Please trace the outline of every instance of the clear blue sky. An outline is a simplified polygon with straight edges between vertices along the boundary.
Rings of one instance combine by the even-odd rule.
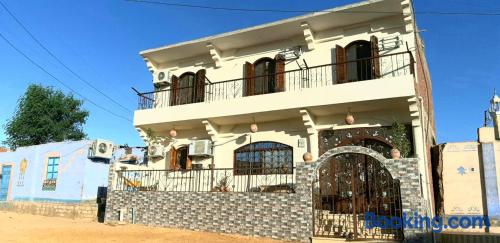
[[[119,0],[89,1],[72,1],[54,0],[50,1],[0,0],[4,2],[31,31],[40,40],[61,59],[84,78],[132,110],[136,108],[137,98],[130,88],[134,87],[142,91],[152,91],[151,77],[138,53],[142,50],[251,26],[298,15],[300,13],[230,12],[132,3]],[[418,15],[417,19],[419,27],[428,31],[422,33],[426,44],[426,52],[433,82],[438,142],[470,140],[476,140],[476,128],[482,125],[483,115],[494,87],[500,90],[500,16],[448,16]],[[30,83],[39,83],[65,89],[50,77],[29,63],[0,39],[0,141],[6,140],[2,125],[12,116],[18,100]],[[36,61],[41,63],[53,74],[96,102],[132,119],[133,114],[113,104],[66,71],[32,41],[4,10],[0,8],[0,32]],[[86,102],[85,108],[90,111],[90,117],[84,128],[89,137],[110,139],[120,144],[141,145],[141,140],[131,123],[112,116]],[[333,1],[236,1],[180,0],[175,2],[242,8],[305,9],[325,9],[358,1],[337,0]],[[464,0],[450,1],[420,0],[415,3],[416,11],[500,11],[500,2],[486,0],[470,1]]]

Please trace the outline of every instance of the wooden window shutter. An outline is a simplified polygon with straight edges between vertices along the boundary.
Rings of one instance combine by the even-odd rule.
[[[345,49],[342,47],[338,45],[336,45],[336,69],[337,83],[345,83],[346,81],[347,67],[346,60],[346,56]]]
[[[247,61],[244,65],[245,83],[245,88],[243,96],[250,96],[254,95],[255,91],[254,65],[248,62]]]
[[[372,58],[373,58],[371,63],[372,67],[372,74],[373,78],[379,78],[381,77],[380,68],[379,51],[378,42],[378,38],[374,35],[370,37],[371,49],[371,54]]]
[[[173,75],[172,75],[171,79],[170,96],[170,104],[171,106],[175,106],[177,104],[178,98],[178,94],[179,80],[177,76]]]
[[[205,80],[206,70],[204,69],[200,69],[202,70],[197,71],[195,79],[194,100],[194,102],[202,102],[204,101],[205,91]]]
[[[187,156],[186,163],[186,168],[187,170],[191,170],[192,168],[192,160],[191,156]]]
[[[276,68],[275,66],[276,78],[276,92],[283,92],[285,89],[285,59],[283,55],[279,54],[275,56],[275,62]]]
[[[177,151],[173,146],[170,151],[170,168],[171,170],[175,170],[177,165]]]

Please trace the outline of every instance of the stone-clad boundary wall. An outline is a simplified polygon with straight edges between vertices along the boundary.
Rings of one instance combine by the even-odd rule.
[[[108,191],[106,218],[106,222],[117,222],[119,218],[119,210],[123,210],[124,221],[128,223],[137,223],[147,225],[173,227],[204,231],[239,234],[307,242],[311,236],[312,228],[312,202],[311,197],[312,165],[302,163],[296,166],[296,193],[242,193],[220,192],[186,192]]]
[[[126,223],[135,223],[147,225],[183,228],[195,230],[223,233],[230,233],[273,238],[287,240],[309,242],[313,234],[312,189],[312,182],[317,176],[315,172],[321,164],[327,161],[329,157],[343,153],[359,153],[371,156],[379,160],[388,170],[394,178],[400,180],[401,195],[403,212],[410,214],[415,211],[421,215],[426,215],[427,208],[426,203],[422,198],[420,180],[418,169],[418,159],[411,159],[389,160],[369,148],[350,146],[336,148],[328,151],[316,162],[310,164],[298,163],[296,167],[296,193],[253,193],[211,192],[163,192],[141,191],[118,191],[108,190],[106,217],[106,222],[115,222],[119,221],[120,209],[123,213],[123,218]],[[429,240],[429,232],[425,230],[411,229],[405,229],[405,242],[425,242]],[[112,189],[114,173],[110,172],[110,189]]]

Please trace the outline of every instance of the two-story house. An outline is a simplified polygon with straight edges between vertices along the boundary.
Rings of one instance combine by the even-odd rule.
[[[150,147],[150,169],[182,172],[207,169],[229,169],[233,175],[280,175],[280,180],[293,180],[293,169],[297,161],[316,160],[328,150],[344,146],[357,146],[369,148],[388,158],[401,155],[418,159],[418,174],[416,180],[431,212],[430,146],[435,144],[435,135],[431,82],[424,52],[424,44],[418,33],[410,0],[371,0],[328,10],[216,35],[146,50],[140,52],[152,76],[152,91],[138,94],[138,108],[134,115],[134,125]],[[339,180],[350,169],[332,165],[335,189],[321,199],[329,208],[342,211],[352,210],[352,189]],[[370,210],[370,189],[377,186],[370,160],[363,157],[358,164],[368,178],[353,179],[355,183],[366,182],[358,199],[366,203],[359,210]],[[259,184],[244,180],[246,190],[258,190]],[[375,206],[381,210],[389,210],[384,203]],[[396,199],[391,205],[399,204]]]

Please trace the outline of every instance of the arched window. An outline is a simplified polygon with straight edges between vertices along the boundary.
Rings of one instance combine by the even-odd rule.
[[[245,85],[244,96],[248,96],[255,95],[271,93],[284,91],[285,87],[285,59],[282,55],[278,54],[274,59],[268,57],[262,58],[254,62],[253,64],[248,62],[245,63]]]
[[[190,72],[186,72],[178,77],[174,75],[172,76],[170,92],[170,106],[179,105],[200,102],[204,102],[205,86],[205,76],[206,72],[203,68],[196,73]]]
[[[184,170],[191,169],[192,165],[191,159],[188,155],[188,146],[183,146],[176,149],[172,147],[172,148],[170,152],[170,169],[175,170]]]
[[[265,142],[257,142],[246,145],[239,148],[234,151],[234,170],[235,175],[262,174],[293,174],[293,147],[280,143],[267,141]]]
[[[179,77],[178,92],[178,97],[179,101],[178,104],[183,104],[192,103],[192,101],[194,96],[195,74],[191,72],[188,72],[183,74]]]
[[[344,47],[337,45],[335,49],[336,55],[336,61],[335,70],[337,83],[342,83],[374,79],[381,77],[379,55],[378,40],[376,36],[371,36],[370,41],[360,40],[352,42]]]
[[[273,93],[275,92],[275,79],[276,81],[275,72],[275,60],[270,58],[262,58],[254,63],[255,75],[255,85],[254,94],[256,95],[260,94]]]

